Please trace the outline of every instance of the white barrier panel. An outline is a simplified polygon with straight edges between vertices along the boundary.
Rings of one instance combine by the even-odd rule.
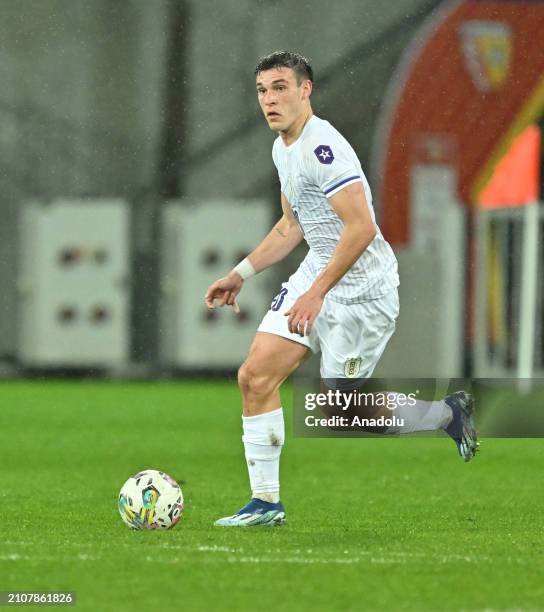
[[[17,357],[23,365],[34,367],[105,367],[122,364],[127,361],[129,344],[128,253],[128,212],[126,202],[119,200],[59,200],[48,204],[32,202],[23,204],[20,220],[20,237],[19,244]]]
[[[185,368],[237,368],[244,360],[257,327],[274,297],[265,279],[260,275],[248,279],[239,297],[241,315],[236,315],[230,307],[209,311],[204,304],[204,294],[210,283],[226,274],[260,242],[272,227],[269,205],[261,201],[231,201],[227,200],[195,203],[173,202],[165,206],[163,219],[162,250],[162,291],[160,336],[161,358],[164,364]]]

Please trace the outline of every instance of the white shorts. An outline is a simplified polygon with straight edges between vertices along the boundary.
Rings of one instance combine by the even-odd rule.
[[[399,301],[397,289],[393,289],[384,296],[367,302],[345,305],[326,297],[309,336],[300,336],[289,331],[287,325],[287,318],[284,314],[302,293],[308,290],[313,282],[303,278],[300,273],[295,273],[282,287],[257,330],[281,336],[306,346],[315,353],[321,352],[320,374],[322,378],[369,378],[395,329],[395,321],[399,312]]]

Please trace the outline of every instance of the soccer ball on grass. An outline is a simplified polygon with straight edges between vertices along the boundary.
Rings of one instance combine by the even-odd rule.
[[[146,470],[138,473],[127,480],[120,491],[118,506],[121,517],[127,526],[132,529],[168,529],[174,526],[180,519],[183,509],[183,495],[181,489],[176,481],[162,471],[154,470]]]

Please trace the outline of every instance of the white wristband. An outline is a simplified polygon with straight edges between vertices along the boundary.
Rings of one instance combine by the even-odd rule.
[[[256,270],[255,269],[247,257],[243,260],[233,268],[233,271],[237,272],[242,278],[244,280],[256,274]]]

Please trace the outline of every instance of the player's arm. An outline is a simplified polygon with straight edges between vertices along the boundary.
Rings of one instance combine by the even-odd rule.
[[[286,314],[288,318],[288,327],[291,332],[301,335],[309,334],[321,307],[326,294],[354,264],[366,249],[376,234],[376,227],[371,217],[362,183],[356,182],[346,187],[328,199],[330,203],[344,224],[344,229],[328,263],[305,294],[301,295]]]
[[[264,239],[248,256],[245,260],[238,265],[226,276],[216,281],[208,289],[205,296],[205,302],[209,308],[214,308],[216,299],[219,306],[232,305],[237,313],[239,309],[235,300],[243,285],[245,271],[249,275],[260,272],[285,258],[303,240],[303,234],[287,200],[282,192],[281,199],[283,215]]]
[[[303,239],[303,235],[299,225],[293,213],[290,205],[283,193],[281,193],[281,202],[283,215],[264,239],[249,255],[248,258],[255,271],[259,272],[269,267],[282,260],[298,246]]]

